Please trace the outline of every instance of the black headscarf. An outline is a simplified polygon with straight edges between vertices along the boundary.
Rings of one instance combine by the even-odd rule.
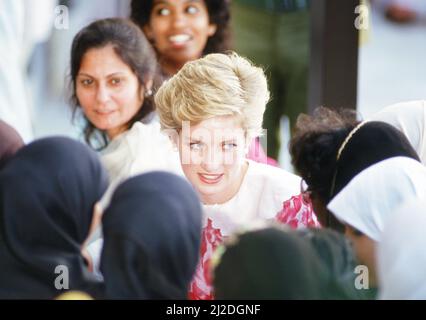
[[[24,143],[22,139],[15,129],[10,126],[4,121],[0,120],[0,170],[4,166],[11,156],[13,156],[20,148],[24,146]]]
[[[348,141],[342,152],[337,164],[335,172],[335,180],[334,189],[330,190],[332,198],[340,191],[358,174],[365,169],[374,164],[386,159],[399,156],[405,156],[420,161],[419,156],[403,133],[391,125],[383,122],[376,121],[372,121],[364,124],[356,131]]]
[[[285,231],[275,227],[271,227],[245,233],[234,239],[229,239],[219,262],[214,271],[214,282],[216,299],[284,299],[288,300],[299,299],[320,299],[324,298],[323,294],[327,284],[328,274],[312,247],[294,231]]]
[[[152,172],[131,178],[119,186],[112,197],[111,203],[104,214],[103,221],[104,245],[101,260],[101,270],[103,274],[105,283],[105,297],[109,299],[185,299],[198,261],[201,233],[202,213],[201,204],[196,194],[190,185],[183,179],[173,174],[162,172]]]
[[[93,208],[107,188],[107,176],[98,159],[97,155],[86,146],[76,141],[61,137],[38,140],[21,149],[0,173],[0,298],[11,299],[50,299],[64,292],[55,288],[55,282],[66,286],[66,281],[58,281],[58,276],[67,276],[63,269],[55,269],[59,266],[67,266],[69,278],[68,285],[70,290],[81,290],[89,292],[95,284],[87,270],[84,260],[80,252],[81,246],[88,235],[93,213]]]

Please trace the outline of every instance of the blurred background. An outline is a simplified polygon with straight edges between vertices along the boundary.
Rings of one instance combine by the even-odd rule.
[[[270,70],[268,63],[270,56],[274,56],[285,72],[295,72],[298,81],[289,80],[285,89],[293,93],[298,97],[280,101],[281,84],[287,80],[273,79],[275,103],[282,103],[285,111],[279,120],[281,143],[277,156],[281,166],[291,171],[290,160],[287,151],[287,145],[294,119],[299,112],[310,112],[317,106],[357,108],[361,117],[366,117],[388,105],[407,100],[426,99],[426,0],[374,0],[366,1],[344,0],[325,0],[295,1],[304,18],[291,18],[287,11],[280,18],[274,13],[282,28],[275,39],[277,43],[272,50],[283,50],[283,55],[265,52],[257,58],[255,53],[262,51],[261,34],[257,35],[248,26],[261,29],[265,26],[250,20],[249,8],[267,11],[270,3],[282,3],[287,1],[255,0],[243,1],[233,0],[232,13],[235,49]],[[96,19],[108,17],[128,17],[130,0],[0,0],[0,117],[14,126],[27,142],[40,137],[59,134],[81,139],[79,120],[73,123],[69,99],[68,81],[70,48],[73,37],[81,28]],[[296,109],[291,101],[303,101]],[[303,29],[306,35],[294,36]]]

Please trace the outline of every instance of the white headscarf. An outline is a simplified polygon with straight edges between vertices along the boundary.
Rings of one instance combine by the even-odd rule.
[[[406,136],[418,154],[423,164],[426,165],[426,100],[421,100],[417,101],[413,101],[400,103],[388,106],[372,116],[370,120],[381,121],[391,124],[403,132]]]
[[[332,200],[327,207],[339,220],[357,229],[374,240],[378,242],[382,232],[384,222],[389,215],[399,206],[410,199],[426,199],[426,169],[422,164],[415,160],[407,157],[393,157],[377,163],[364,170],[352,179],[349,184],[338,193]]]
[[[418,200],[404,205],[397,210],[385,223],[384,228],[378,248],[377,258],[378,262],[378,274],[380,286],[379,299],[426,299],[426,206],[426,200]]]

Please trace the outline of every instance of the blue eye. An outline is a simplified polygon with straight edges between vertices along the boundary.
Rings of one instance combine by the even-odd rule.
[[[224,143],[223,146],[223,150],[225,151],[229,151],[235,149],[237,146],[237,144],[233,143]]]
[[[199,9],[197,7],[193,6],[189,6],[186,8],[186,12],[190,14],[195,14],[199,12]]]
[[[199,144],[198,142],[196,143],[190,143],[189,146],[190,144],[190,149],[194,151],[198,151],[201,150],[202,146],[200,142]]]

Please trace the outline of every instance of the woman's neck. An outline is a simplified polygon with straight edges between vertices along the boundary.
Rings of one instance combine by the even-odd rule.
[[[124,126],[117,127],[112,129],[106,130],[106,133],[109,140],[112,141],[112,140],[120,135],[129,129],[131,128],[127,125],[122,125]]]

